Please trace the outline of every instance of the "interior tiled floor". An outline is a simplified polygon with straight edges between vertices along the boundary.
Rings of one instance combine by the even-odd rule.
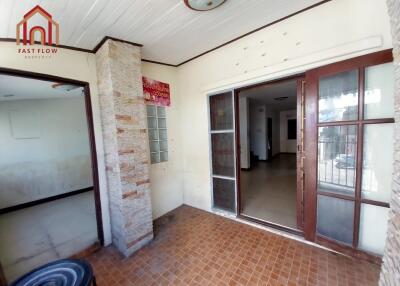
[[[360,285],[364,286],[377,285],[379,273],[379,266],[370,263],[334,254],[330,252],[273,234],[263,230],[222,217],[186,206],[182,206],[156,221],[155,228],[155,239],[147,246],[129,258],[124,258],[112,247],[104,248],[88,257],[94,268],[98,285],[223,285],[335,285],[339,286]]]
[[[278,154],[271,159],[273,160],[267,162],[259,161],[253,168],[248,171],[242,171],[240,175],[242,205],[244,214],[260,219],[293,228],[297,228],[296,209],[296,154]]]
[[[21,210],[0,215],[0,260],[6,277],[8,281],[12,281],[34,268],[54,260],[65,258],[85,249],[98,241],[97,234],[97,229],[93,191],[88,192]]]

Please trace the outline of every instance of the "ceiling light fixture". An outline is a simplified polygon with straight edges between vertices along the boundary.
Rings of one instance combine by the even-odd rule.
[[[61,83],[56,83],[52,85],[52,89],[53,88],[57,90],[64,91],[71,91],[80,87],[80,86],[75,85],[71,84]]]
[[[184,0],[184,2],[190,9],[198,11],[208,11],[216,8],[226,2],[226,0]]]
[[[274,98],[274,100],[279,101],[285,100],[289,97],[278,97]]]

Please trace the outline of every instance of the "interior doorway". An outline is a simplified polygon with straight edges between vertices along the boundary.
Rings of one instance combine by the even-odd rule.
[[[303,88],[304,76],[297,76],[289,78],[257,85],[236,90],[236,116],[237,148],[237,172],[238,212],[241,217],[288,230],[297,233],[301,233],[303,220],[302,209],[303,196],[301,162],[297,159],[301,156],[302,142],[301,128],[303,124],[301,118],[303,113],[301,101]]]
[[[66,258],[99,246],[103,243],[103,238],[95,145],[88,83],[43,75],[5,69],[0,71],[0,227],[0,268],[7,281],[11,282],[20,276],[39,266],[57,259]]]

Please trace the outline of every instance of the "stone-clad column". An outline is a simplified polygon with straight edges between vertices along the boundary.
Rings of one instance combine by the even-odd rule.
[[[141,54],[140,47],[129,44],[111,40],[107,40],[97,52],[96,57],[98,84],[103,134],[108,191],[110,204],[111,226],[113,244],[127,257],[150,241],[153,237],[152,216],[149,181],[149,152],[148,148],[146,112],[142,88],[141,69]]]
[[[390,205],[391,207],[390,212],[388,229],[385,250],[383,258],[383,263],[380,278],[380,285],[391,286],[400,285],[400,0],[387,0],[388,10],[390,18],[393,42],[393,50],[395,70],[395,121],[394,158],[394,169],[392,187],[393,190]]]

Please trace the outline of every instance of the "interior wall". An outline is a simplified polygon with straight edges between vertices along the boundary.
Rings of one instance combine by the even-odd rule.
[[[267,105],[266,107],[266,119],[267,121],[269,117],[270,118],[272,119],[272,156],[274,156],[280,153],[281,152],[280,143],[280,120],[279,111],[269,109]],[[268,123],[267,125],[267,141],[268,139]]]
[[[249,110],[249,101],[247,97],[239,97],[239,113],[240,113],[239,117],[240,123],[239,122],[240,128],[240,160],[241,168],[247,169],[250,168],[250,133]]]
[[[50,58],[25,59],[24,55],[18,54],[16,44],[11,42],[0,42],[0,67],[40,73],[88,82],[89,84],[91,99],[91,103],[93,111],[93,121],[96,145],[99,179],[100,192],[104,238],[105,246],[111,243],[110,221],[108,195],[107,190],[107,183],[105,173],[104,157],[102,133],[97,84],[96,66],[94,54],[58,48],[58,52]]]
[[[289,119],[296,119],[297,117],[297,111],[295,110],[290,110],[286,111],[281,111],[280,114],[280,149],[282,153],[296,153],[297,151],[297,140],[289,140],[287,135],[288,129],[287,131],[288,124],[289,123],[287,123]]]
[[[250,145],[250,149],[253,153],[260,160],[267,160],[267,133],[266,116],[266,109],[264,105],[256,103],[257,102],[250,101]]]
[[[222,91],[234,87],[242,86],[300,73],[310,69],[330,63],[390,48],[392,43],[385,0],[337,0],[328,2],[259,31],[178,67],[179,94],[183,97],[180,104],[181,114],[182,145],[184,176],[184,202],[189,205],[206,210],[211,210],[211,194],[208,123],[207,104],[207,93]]]
[[[258,156],[259,160],[268,160],[268,139],[268,118],[272,118],[272,156],[273,156],[281,152],[280,149],[280,121],[279,112],[269,109],[266,105],[250,100],[251,104],[250,105],[249,115],[250,121],[250,148],[254,155]]]
[[[157,218],[166,213],[183,204],[183,175],[182,152],[180,122],[180,99],[178,93],[177,72],[177,68],[146,62],[142,62],[142,74],[152,79],[170,84],[171,101],[171,105],[166,108],[167,131],[168,139],[168,161],[150,165],[150,184],[152,200],[153,218]]]
[[[0,209],[36,200],[93,186],[89,141],[84,100],[84,96],[61,99],[44,99],[1,101],[0,103]]]

